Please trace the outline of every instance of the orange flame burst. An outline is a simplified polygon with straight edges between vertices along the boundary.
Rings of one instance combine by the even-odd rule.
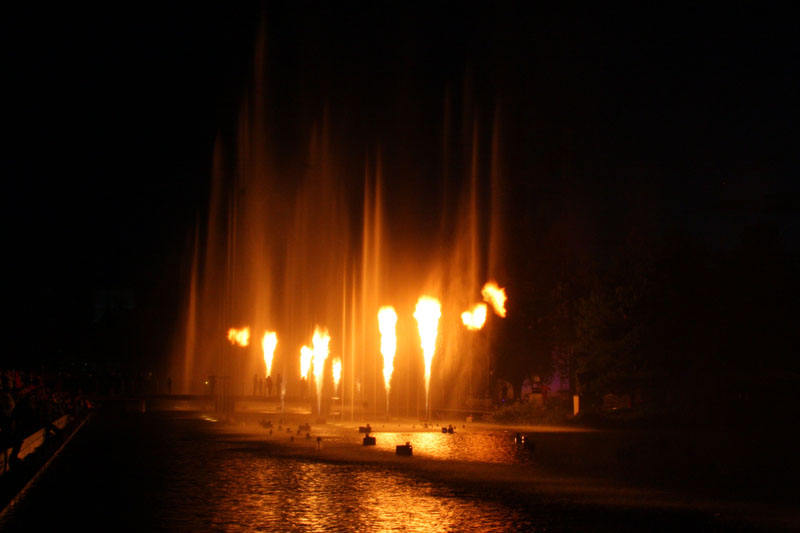
[[[470,330],[480,330],[483,326],[485,322],[487,314],[487,306],[484,304],[476,304],[471,311],[464,311],[461,316],[463,324]]]
[[[326,329],[321,329],[316,326],[312,340],[313,350],[312,367],[317,391],[318,411],[321,415],[321,408],[323,376],[325,362],[329,354],[329,347],[330,337]]]
[[[381,335],[381,346],[380,350],[383,356],[384,364],[383,373],[387,395],[387,410],[389,399],[390,383],[393,371],[393,362],[396,351],[396,329],[397,315],[393,307],[387,306],[381,308],[378,313],[379,330]]]
[[[426,414],[428,409],[429,386],[430,382],[432,363],[436,345],[436,341],[438,333],[438,323],[441,316],[441,304],[437,299],[423,295],[418,301],[415,310],[414,317],[417,321],[425,363],[426,408]]]
[[[262,345],[266,370],[266,375],[267,377],[271,375],[271,369],[275,350],[278,341],[276,332],[272,332],[266,331],[262,340]]]
[[[249,327],[245,327],[241,329],[230,328],[227,336],[228,340],[234,345],[245,347],[249,345],[250,329]]]
[[[497,282],[491,281],[485,284],[482,290],[482,295],[485,301],[491,304],[496,314],[501,317],[505,317],[506,315],[505,303],[507,298],[504,288],[498,287]]]
[[[312,349],[307,346],[302,346],[300,350],[300,357],[301,377],[306,379],[310,378],[309,377],[313,355]]]
[[[340,382],[341,378],[342,368],[342,363],[341,359],[337,357],[333,360],[332,367],[332,374],[333,376],[335,389],[338,390],[338,386]]]

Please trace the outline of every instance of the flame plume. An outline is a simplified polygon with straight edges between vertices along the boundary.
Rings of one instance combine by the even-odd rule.
[[[243,347],[247,347],[249,343],[250,331],[250,327],[245,327],[241,329],[230,328],[228,332],[227,338],[233,345],[237,345]]]
[[[313,352],[312,365],[315,381],[317,393],[318,407],[318,414],[321,415],[321,406],[324,365],[329,353],[329,347],[330,337],[326,329],[317,327],[312,338]]]
[[[496,314],[501,317],[505,317],[506,315],[505,303],[507,298],[504,288],[498,287],[497,282],[491,281],[485,284],[482,290],[482,295],[485,301],[491,304]]]
[[[266,331],[262,340],[262,347],[264,355],[264,359],[266,368],[266,377],[270,376],[275,349],[278,341],[276,332],[272,332]]]
[[[484,304],[476,304],[471,311],[464,311],[461,316],[463,324],[470,330],[481,330],[486,320],[487,312],[487,306]]]
[[[308,380],[310,372],[313,355],[312,349],[307,346],[302,346],[300,350],[300,356],[301,378]]]
[[[341,359],[337,357],[333,360],[332,367],[332,372],[334,383],[335,390],[338,390],[338,386],[340,382],[342,369],[342,363]]]
[[[378,313],[379,330],[381,335],[381,346],[380,350],[383,356],[384,365],[383,372],[387,397],[387,413],[389,408],[389,403],[390,383],[393,371],[393,363],[396,351],[396,329],[397,315],[393,307],[387,306],[381,308]]]
[[[436,340],[438,333],[438,323],[441,316],[441,304],[437,299],[426,296],[421,296],[417,303],[414,316],[418,324],[419,331],[425,364],[426,409],[426,413],[428,412],[429,400],[429,387],[431,374],[432,360],[434,355],[436,344]]]

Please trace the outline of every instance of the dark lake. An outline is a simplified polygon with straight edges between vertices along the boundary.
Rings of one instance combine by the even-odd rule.
[[[2,530],[32,531],[66,527],[83,530],[276,531],[407,531],[683,530],[734,529],[751,523],[727,501],[703,496],[716,490],[712,482],[686,493],[679,478],[665,474],[674,470],[669,461],[644,468],[653,458],[625,459],[631,437],[621,433],[571,433],[547,430],[532,435],[537,446],[531,451],[516,446],[512,429],[484,426],[458,427],[453,435],[408,422],[373,423],[376,447],[361,447],[361,436],[352,425],[312,425],[310,440],[295,422],[269,431],[253,423],[226,424],[195,411],[127,412],[109,405],[95,415],[0,523]],[[415,456],[405,458],[394,455],[395,444],[412,441]],[[316,437],[323,438],[318,451]]]

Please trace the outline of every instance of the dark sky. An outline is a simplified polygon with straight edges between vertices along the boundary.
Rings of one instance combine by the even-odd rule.
[[[2,16],[4,102],[3,191],[3,242],[10,273],[5,276],[7,299],[22,324],[45,316],[48,324],[79,323],[94,288],[129,287],[151,308],[174,309],[177,283],[195,213],[204,206],[215,136],[233,137],[242,93],[247,89],[254,44],[263,20],[266,29],[267,79],[275,152],[290,160],[307,142],[309,127],[327,105],[338,143],[358,155],[381,144],[399,173],[413,171],[420,181],[437,177],[443,100],[447,90],[457,106],[470,97],[484,117],[501,109],[506,177],[518,208],[536,204],[545,215],[524,220],[545,226],[562,217],[593,228],[599,240],[633,223],[658,230],[677,225],[719,247],[735,246],[742,228],[755,225],[774,236],[787,250],[798,251],[798,166],[795,104],[798,76],[797,18],[775,7],[733,3],[721,9],[671,5],[660,8],[531,8],[524,2],[467,7],[463,2],[413,4],[394,2],[325,4],[288,2],[284,3],[221,3],[210,7],[151,4],[90,8],[71,5],[16,7]]]

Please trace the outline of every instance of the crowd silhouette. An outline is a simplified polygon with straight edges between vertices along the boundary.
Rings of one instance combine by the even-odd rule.
[[[4,460],[3,471],[13,468],[20,460],[18,455],[25,439],[44,428],[46,437],[63,431],[53,423],[67,415],[76,420],[93,406],[89,399],[85,397],[80,389],[72,390],[65,383],[60,374],[48,375],[38,372],[6,369],[0,371],[0,451]]]

